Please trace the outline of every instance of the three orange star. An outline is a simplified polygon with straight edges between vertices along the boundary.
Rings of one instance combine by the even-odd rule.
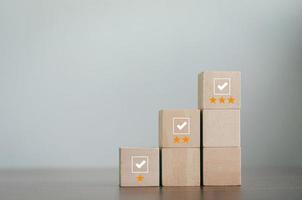
[[[214,98],[216,97],[211,97],[209,100],[211,104],[216,104],[216,101],[219,100],[220,105],[221,104],[225,104],[225,102],[227,99],[229,104],[234,104],[235,102],[235,98],[234,97],[230,97],[226,99],[226,98],[222,96],[223,97],[218,98],[220,99]]]

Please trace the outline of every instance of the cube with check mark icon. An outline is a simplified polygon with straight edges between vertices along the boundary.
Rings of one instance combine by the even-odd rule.
[[[237,71],[208,71],[198,74],[198,108],[201,109],[240,109],[241,103],[241,73]]]
[[[120,164],[119,163],[120,169],[120,185],[123,186],[159,186],[159,148],[120,148],[119,152]]]
[[[185,109],[181,110],[161,110],[159,113],[159,139],[160,147],[200,147],[200,111],[193,109]]]

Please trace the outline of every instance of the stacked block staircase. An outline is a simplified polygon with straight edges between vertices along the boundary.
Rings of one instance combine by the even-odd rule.
[[[119,161],[120,187],[135,186],[227,186],[241,185],[241,157],[240,134],[241,78],[240,72],[230,71],[209,71],[198,74],[198,109],[159,110],[159,148],[119,148]]]

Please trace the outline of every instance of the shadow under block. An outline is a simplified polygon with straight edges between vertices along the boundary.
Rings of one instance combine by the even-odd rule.
[[[119,148],[119,160],[120,186],[159,186],[159,178],[160,174],[159,169],[159,148]]]
[[[191,110],[187,109],[185,110],[161,110],[159,113],[159,146],[162,147],[200,147],[200,110],[194,109]]]
[[[240,147],[240,110],[202,110],[202,118],[203,122],[202,129],[202,137],[203,147]]]
[[[241,147],[231,147],[229,148],[203,148],[203,185],[211,186],[228,185],[241,185]]]
[[[162,186],[200,186],[200,148],[161,148],[162,154]]]
[[[198,75],[198,108],[201,109],[240,109],[241,103],[241,73],[236,71],[209,71],[207,72],[203,72]]]

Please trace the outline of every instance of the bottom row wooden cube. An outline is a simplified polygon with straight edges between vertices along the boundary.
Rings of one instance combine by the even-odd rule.
[[[160,157],[159,148],[120,148],[119,154],[120,158],[120,186],[159,186],[160,172]],[[162,172],[162,186],[200,186],[201,179],[200,174],[201,169],[200,162],[200,148],[162,148],[161,152],[162,156],[161,168]],[[202,161],[203,167],[203,185],[207,186],[224,185],[241,185],[241,147],[212,148],[203,148],[203,157]]]
[[[162,186],[200,186],[200,148],[162,148],[161,155],[162,153]]]
[[[120,186],[159,186],[160,166],[159,165],[159,148],[119,148],[119,158]]]
[[[227,147],[225,148],[203,148],[203,185],[211,185],[215,186],[224,185],[241,185],[241,147]]]

